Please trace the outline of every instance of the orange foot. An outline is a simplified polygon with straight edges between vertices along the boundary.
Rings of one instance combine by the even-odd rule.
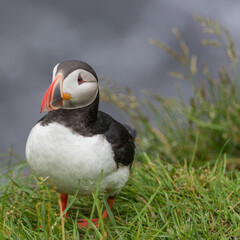
[[[68,195],[66,194],[60,194],[61,202],[61,211],[64,211],[66,208],[68,199]],[[78,220],[78,227],[82,228],[86,228],[89,224],[89,222],[85,219],[82,219]],[[109,197],[107,200],[107,202],[110,208],[111,208],[114,203],[115,199],[113,197]],[[93,220],[92,218],[92,223],[97,227],[99,226],[99,222],[98,224],[99,218],[94,218]],[[107,210],[105,210],[102,215],[102,216],[104,219],[108,217],[108,213]],[[67,211],[66,213],[66,217],[69,218]]]
[[[82,228],[86,228],[89,224],[89,222],[85,219],[82,219],[78,220],[78,227]],[[109,197],[107,200],[107,202],[110,208],[111,208],[114,203],[115,199],[113,197]],[[99,218],[94,218],[93,220],[92,218],[92,222],[97,228],[99,225]],[[102,215],[103,219],[104,219],[108,217],[108,213],[107,210],[105,210]]]
[[[82,219],[78,220],[78,227],[80,228],[84,228],[88,227],[89,223],[86,219]],[[92,222],[97,228],[99,226],[99,222],[98,224],[99,218],[94,218],[93,220],[92,218]]]

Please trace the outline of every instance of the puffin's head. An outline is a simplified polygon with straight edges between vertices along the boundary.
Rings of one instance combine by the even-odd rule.
[[[85,63],[85,62],[74,60],[72,61],[66,61],[58,64],[54,67],[53,72],[52,83],[49,87],[44,96],[42,102],[40,112],[56,110],[60,108],[68,109],[79,108],[87,106],[91,104],[96,98],[98,94],[98,79],[96,74],[92,67]]]

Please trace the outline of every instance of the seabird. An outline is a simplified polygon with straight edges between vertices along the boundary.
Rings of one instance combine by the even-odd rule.
[[[129,126],[123,125],[104,112],[98,110],[99,102],[99,94],[98,79],[97,75],[91,66],[82,61],[73,60],[59,63],[54,67],[53,72],[52,82],[45,94],[42,101],[40,112],[49,111],[32,129],[28,137],[26,145],[26,157],[30,167],[37,177],[48,178],[48,187],[54,187],[58,193],[60,193],[62,212],[66,209],[69,194],[73,196],[79,186],[78,195],[82,196],[91,195],[98,184],[101,173],[100,191],[107,191],[110,196],[107,200],[109,207],[113,206],[115,196],[119,193],[121,189],[126,183],[129,177],[132,164],[134,159],[135,147],[134,140],[136,136],[136,131]],[[84,219],[78,221],[78,227],[86,227],[89,223]],[[92,222],[98,227],[98,219],[93,219]],[[107,209],[103,213],[103,219],[108,216]]]

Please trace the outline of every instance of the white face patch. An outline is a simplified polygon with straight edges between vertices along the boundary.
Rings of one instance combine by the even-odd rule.
[[[77,69],[71,73],[64,79],[63,84],[63,93],[66,93],[70,95],[71,99],[66,101],[65,99],[63,102],[63,108],[71,108],[84,107],[90,105],[95,99],[98,93],[98,84],[96,78],[89,72],[85,70],[81,69]],[[78,80],[81,76],[82,81]]]

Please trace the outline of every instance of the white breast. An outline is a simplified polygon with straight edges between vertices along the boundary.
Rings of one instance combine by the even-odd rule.
[[[92,190],[96,189],[101,171],[103,172],[100,190],[112,191],[116,193],[120,191],[121,187],[125,184],[129,176],[129,167],[125,166],[120,166],[118,169],[114,160],[114,155],[110,144],[103,135],[97,135],[90,137],[85,137],[74,133],[69,129],[57,123],[52,123],[46,126],[42,126],[39,122],[31,131],[26,144],[26,154],[27,160],[31,168],[37,176],[45,178],[48,177],[50,186],[55,186],[58,192],[68,194],[75,194],[80,178],[80,186],[79,195],[86,195],[91,194]]]

